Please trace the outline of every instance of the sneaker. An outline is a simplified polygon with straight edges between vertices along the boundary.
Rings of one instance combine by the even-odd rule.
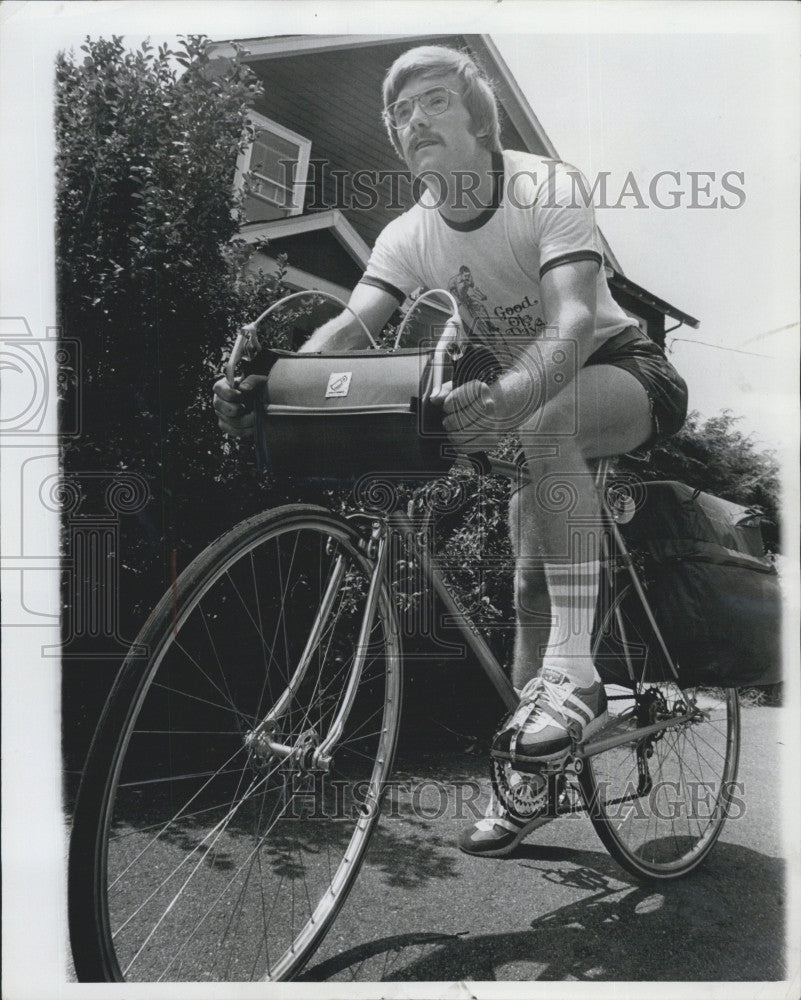
[[[604,725],[608,717],[606,692],[600,680],[582,689],[563,672],[554,668],[544,668],[539,675],[527,683],[522,690],[520,704],[495,737],[492,748],[492,756],[509,762],[522,771],[530,770],[532,766],[559,765],[567,756],[574,741],[585,739]]]
[[[505,810],[493,791],[484,817],[467,827],[461,832],[458,843],[459,848],[466,853],[479,856],[496,857],[509,854],[533,831],[551,821],[554,817],[547,814],[547,787],[543,782],[543,798],[541,810],[527,819],[519,819]]]

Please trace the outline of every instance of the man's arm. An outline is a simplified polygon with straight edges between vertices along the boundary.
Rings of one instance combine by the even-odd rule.
[[[593,350],[593,338],[596,322],[597,282],[598,266],[594,261],[580,261],[562,264],[547,271],[541,278],[540,295],[546,325],[557,330],[558,337],[576,344],[576,367],[570,372],[552,360],[553,351],[542,351],[542,341],[535,341],[523,353],[520,364],[498,380],[498,392],[503,396],[496,401],[498,413],[519,414],[522,422],[530,415],[532,401],[540,407],[551,400],[546,396],[550,390],[551,399],[560,392],[588,359]],[[542,385],[532,387],[531,379],[538,379]],[[552,377],[558,373],[569,378],[557,380]]]
[[[596,317],[597,281],[598,265],[593,261],[579,261],[559,265],[546,272],[541,279],[540,294],[546,326],[557,329],[559,338],[576,343],[576,367],[572,372],[553,360],[554,351],[542,351],[542,341],[535,341],[521,355],[517,363],[491,386],[470,382],[454,390],[446,399],[444,405],[444,426],[455,442],[465,451],[492,450],[504,434],[520,428],[536,411],[565,388],[569,381],[565,376],[574,376],[592,352]]]
[[[237,388],[232,389],[225,378],[219,379],[214,386],[214,407],[220,429],[234,437],[249,437],[253,435],[254,417],[247,398],[266,380],[264,376],[252,375],[243,380]],[[368,348],[370,344],[363,328],[348,311],[344,311],[317,329],[300,349],[299,353],[320,352],[324,351],[343,352],[352,349]],[[394,296],[379,288],[365,284],[358,284],[351,295],[349,304],[375,338],[399,305]]]
[[[370,343],[361,324],[355,319],[351,312],[346,310],[319,327],[299,349],[299,353],[309,353],[326,351],[341,352],[353,349],[364,349],[370,347]],[[353,290],[348,304],[368,329],[373,337],[377,336],[398,306],[396,298],[388,292],[375,286],[359,283]]]
[[[549,270],[543,275],[540,285],[541,299],[546,325],[558,327],[559,338],[575,340],[578,346],[578,367],[582,367],[592,352],[596,321],[598,265],[591,260],[562,264]]]

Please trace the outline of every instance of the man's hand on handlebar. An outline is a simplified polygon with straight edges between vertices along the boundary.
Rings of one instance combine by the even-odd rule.
[[[498,398],[496,387],[477,380],[472,380],[452,390],[443,402],[443,425],[450,439],[459,452],[466,454],[493,451],[509,428],[503,427],[502,399]]]
[[[230,387],[226,377],[220,378],[214,385],[214,407],[220,429],[233,437],[246,438],[252,437],[254,433],[254,421],[253,404],[259,390],[268,379],[264,375],[249,375],[234,388]]]

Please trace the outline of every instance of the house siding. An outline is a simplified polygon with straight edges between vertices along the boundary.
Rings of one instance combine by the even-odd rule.
[[[326,280],[350,289],[356,285],[362,276],[362,269],[344,249],[330,231],[322,231],[280,238],[269,238],[269,253],[274,256],[285,252],[291,265],[307,272],[325,277]]]

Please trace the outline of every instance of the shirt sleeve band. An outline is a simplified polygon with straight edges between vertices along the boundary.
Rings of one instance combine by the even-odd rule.
[[[375,287],[390,294],[398,301],[399,305],[403,305],[407,297],[405,293],[392,284],[377,277],[367,275],[363,275],[359,283]]]
[[[569,252],[562,254],[551,259],[541,266],[539,273],[540,279],[550,270],[561,265],[571,263],[582,261],[593,261],[600,267],[603,262],[601,254],[595,251],[587,250]]]

